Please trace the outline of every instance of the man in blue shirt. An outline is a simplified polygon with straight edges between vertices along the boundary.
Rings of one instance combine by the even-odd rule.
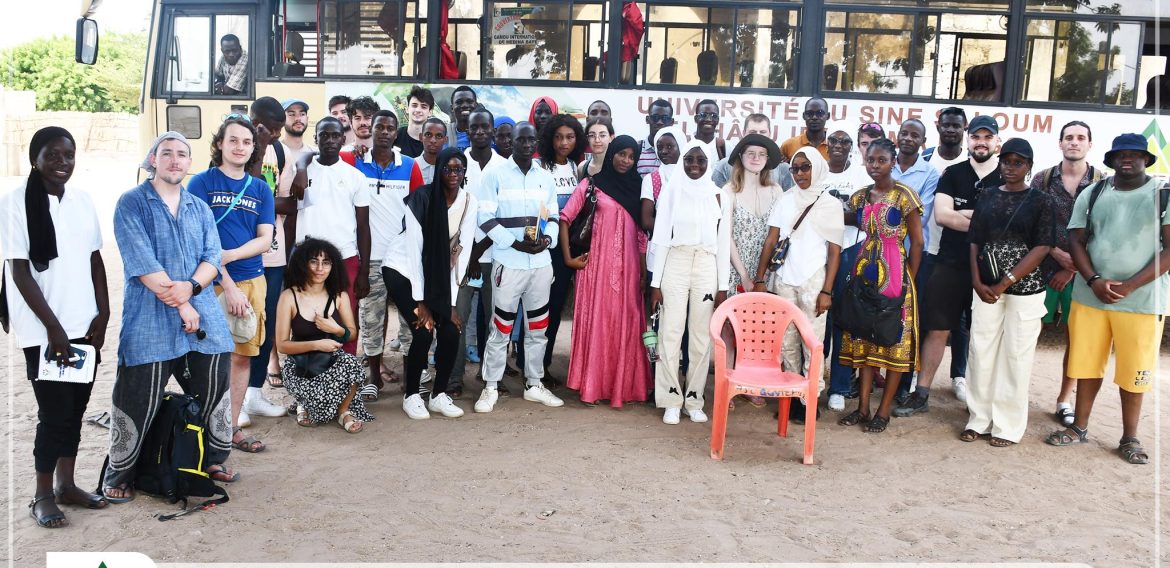
[[[143,166],[153,177],[122,195],[115,209],[114,232],[123,261],[125,282],[117,377],[113,389],[109,462],[104,475],[102,493],[112,503],[123,503],[133,499],[133,470],[153,416],[157,415],[167,381],[174,376],[185,392],[199,398],[207,428],[204,439],[206,471],[217,481],[233,481],[239,476],[223,466],[231,450],[229,383],[229,356],[233,344],[224,315],[213,293],[203,288],[210,286],[221,263],[221,245],[210,208],[180,186],[191,164],[190,144],[180,133],[166,132],[155,142]]]
[[[223,249],[216,292],[226,309],[236,347],[231,357],[231,401],[234,432],[232,441],[235,448],[251,453],[262,451],[265,445],[253,438],[244,436],[239,429],[241,409],[250,378],[251,359],[259,355],[264,338],[265,306],[267,287],[261,255],[270,249],[275,225],[274,195],[264,181],[248,175],[245,170],[263,155],[253,151],[257,132],[249,119],[239,117],[226,120],[212,138],[212,161],[215,166],[192,177],[188,185],[188,191],[208,204],[212,212]],[[244,325],[254,319],[256,326]]]
[[[533,165],[532,157],[537,147],[537,131],[531,123],[516,123],[513,134],[514,150],[511,159],[485,171],[476,197],[479,201],[478,221],[481,229],[492,241],[494,265],[492,273],[484,277],[492,279],[494,312],[490,334],[483,359],[482,375],[487,385],[473,408],[480,413],[491,412],[498,398],[498,385],[504,373],[508,343],[521,301],[525,308],[525,399],[553,407],[563,406],[563,402],[542,385],[544,356],[547,343],[545,332],[549,322],[549,298],[553,277],[550,249],[558,243],[558,204],[554,179],[549,171]]]

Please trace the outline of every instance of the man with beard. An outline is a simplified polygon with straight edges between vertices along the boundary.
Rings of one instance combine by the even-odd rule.
[[[455,131],[454,136],[456,147],[464,151],[471,145],[468,137],[469,119],[471,113],[478,105],[477,95],[471,87],[462,84],[452,92],[450,103],[451,110],[454,120]]]
[[[346,153],[354,152],[359,147],[370,148],[372,144],[372,123],[373,117],[380,109],[378,103],[368,96],[363,96],[352,100],[347,106],[346,113],[353,130],[355,141],[342,149],[342,158],[346,159]]]
[[[328,103],[328,109],[331,116],[339,121],[342,125],[345,136],[345,140],[344,145],[352,145],[356,138],[351,128],[347,112],[347,108],[351,100],[348,96],[342,95],[336,95],[331,98]]]
[[[939,365],[951,330],[960,325],[961,316],[973,301],[970,266],[970,247],[966,237],[977,200],[983,191],[996,191],[1003,182],[999,174],[998,159],[994,152],[999,145],[998,126],[994,118],[983,115],[971,120],[968,132],[968,161],[948,167],[939,180],[935,212],[943,229],[933,271],[926,285],[920,312],[920,325],[924,339],[920,350],[921,370],[915,391],[893,411],[894,416],[904,417],[929,410],[928,403],[930,388]],[[966,400],[966,380],[962,377],[953,377],[956,398]]]
[[[311,145],[306,145],[303,140],[303,136],[307,128],[309,105],[301,99],[287,99],[281,103],[285,113],[284,135],[281,140],[292,154],[288,159],[295,162],[298,154],[305,151],[312,153],[316,151]]]
[[[1098,181],[1102,176],[1101,172],[1087,163],[1085,158],[1092,146],[1092,134],[1088,125],[1081,121],[1073,121],[1061,127],[1059,143],[1063,159],[1060,163],[1033,176],[1031,188],[1047,194],[1053,198],[1056,227],[1055,245],[1041,266],[1048,283],[1045,302],[1048,312],[1044,319],[1045,323],[1054,323],[1058,321],[1055,316],[1059,311],[1061,327],[1064,331],[1066,352],[1062,385],[1057,401],[1056,416],[1066,428],[1072,425],[1075,419],[1072,404],[1076,380],[1067,374],[1068,358],[1068,321],[1072,299],[1072,281],[1076,273],[1076,267],[1071,256],[1068,225],[1077,196],[1088,186]]]
[[[780,147],[783,162],[788,163],[796,151],[807,146],[816,148],[827,161],[829,157],[827,138],[828,134],[825,129],[827,122],[830,117],[830,111],[827,101],[820,97],[813,97],[806,102],[803,114],[803,118],[805,122],[805,131],[799,135],[787,139]]]

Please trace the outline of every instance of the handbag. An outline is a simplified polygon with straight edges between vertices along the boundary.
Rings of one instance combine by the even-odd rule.
[[[298,370],[298,374],[305,378],[314,378],[326,372],[333,364],[336,356],[333,352],[328,353],[316,351],[292,355],[288,357]]]
[[[590,177],[589,180],[583,205],[571,224],[569,228],[569,246],[570,256],[575,258],[590,251],[592,232],[597,206],[596,189]]]
[[[997,284],[1002,280],[1008,268],[1003,267],[990,250],[989,243],[983,243],[980,247],[976,257],[976,262],[980,280],[984,284],[989,286]],[[996,240],[1002,239],[1017,214],[1031,197],[1032,190],[1028,189],[1028,194],[1008,219]]]
[[[823,193],[817,196],[814,200],[802,213],[799,217],[789,233],[789,235],[778,242],[770,259],[769,270],[772,271],[778,270],[785,263],[790,247],[790,239],[800,225],[819,199]]]
[[[833,299],[834,320],[836,324],[856,338],[865,340],[876,345],[889,347],[900,343],[904,331],[902,314],[908,282],[904,284],[902,295],[893,298],[882,295],[875,285],[850,271],[841,294]]]

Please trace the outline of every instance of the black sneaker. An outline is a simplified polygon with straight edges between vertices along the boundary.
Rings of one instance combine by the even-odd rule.
[[[905,405],[912,395],[908,392],[899,391],[895,393],[894,402],[900,406]]]
[[[893,410],[893,415],[899,417],[907,417],[919,413],[924,413],[929,412],[928,399],[919,397],[917,393],[911,393],[906,401]]]

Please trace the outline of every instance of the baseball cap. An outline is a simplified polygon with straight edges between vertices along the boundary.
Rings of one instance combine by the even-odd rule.
[[[291,98],[285,100],[281,102],[283,109],[287,111],[290,107],[296,104],[301,104],[304,108],[305,112],[309,112],[309,105],[304,101],[300,99],[295,98]]]
[[[999,134],[999,128],[997,122],[993,117],[986,115],[980,115],[973,118],[970,122],[967,129],[967,133],[973,133],[980,129],[986,129],[995,134]]]

